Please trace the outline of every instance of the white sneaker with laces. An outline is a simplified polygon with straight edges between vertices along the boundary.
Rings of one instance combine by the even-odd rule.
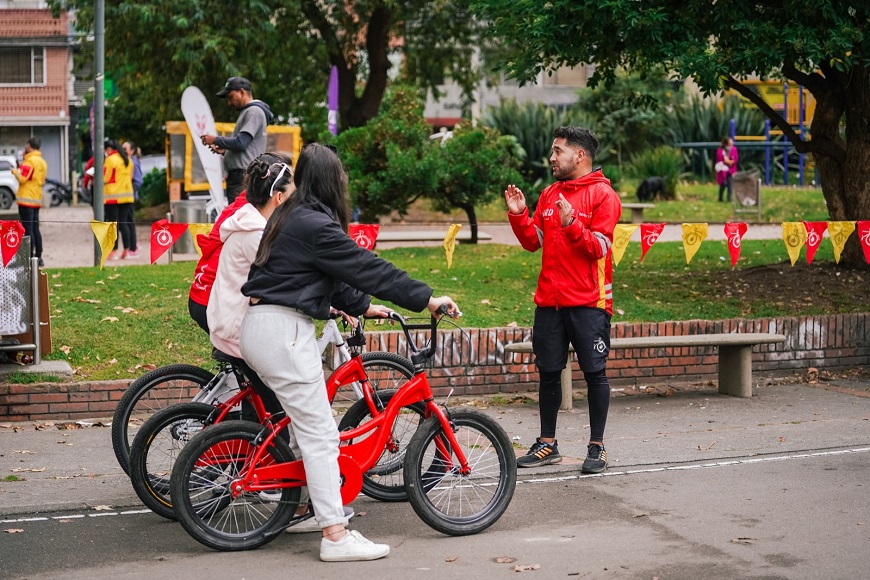
[[[287,528],[286,532],[291,534],[317,532],[320,532],[322,529],[314,517],[311,517]],[[344,516],[349,520],[356,514],[353,508],[349,506],[343,506]]]
[[[389,554],[390,548],[387,544],[377,544],[367,539],[355,530],[347,530],[346,535],[339,541],[333,542],[323,538],[321,542],[320,559],[326,562],[340,562],[374,560],[385,557]]]

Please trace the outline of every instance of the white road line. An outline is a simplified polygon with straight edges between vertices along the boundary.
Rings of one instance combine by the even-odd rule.
[[[724,467],[747,464],[756,464],[770,462],[858,453],[870,452],[870,447],[863,447],[841,450],[810,453],[799,453],[757,458],[742,459],[700,464],[670,466],[631,470],[613,471],[597,474],[572,475],[544,478],[533,478],[518,480],[517,484],[530,484],[558,482],[597,477],[609,477],[642,474],[670,471],[681,471],[707,468]],[[147,514],[151,510],[145,509],[116,512],[106,512],[47,517],[32,517],[0,520],[0,524],[39,522],[54,520],[79,519],[88,517],[92,518],[110,516]]]
[[[681,471],[705,468],[723,467],[746,464],[762,463],[807,458],[811,458],[856,453],[870,452],[870,447],[864,447],[850,449],[809,453],[797,453],[789,455],[733,460],[701,464],[669,466],[643,469],[616,471],[609,470],[603,473],[595,474],[572,475],[546,478],[534,478],[518,480],[517,484],[538,483],[548,483],[575,480],[583,478],[608,477],[652,473],[667,471]]]

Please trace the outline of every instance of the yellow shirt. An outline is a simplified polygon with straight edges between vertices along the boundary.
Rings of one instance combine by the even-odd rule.
[[[105,159],[104,174],[104,203],[109,204],[134,203],[134,197],[132,181],[133,171],[133,162],[129,160],[126,166],[122,157],[118,152],[114,152]]]
[[[45,181],[47,170],[47,165],[42,156],[40,150],[34,150],[24,155],[24,160],[19,168],[11,170],[16,176],[20,184],[16,196],[16,200],[19,205],[29,207],[41,207],[43,193],[42,188]]]

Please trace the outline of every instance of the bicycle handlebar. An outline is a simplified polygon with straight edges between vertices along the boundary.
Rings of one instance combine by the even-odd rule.
[[[429,323],[410,324],[402,315],[396,312],[391,312],[388,318],[399,323],[406,337],[409,347],[412,352],[411,360],[415,366],[423,364],[434,356],[437,345],[437,328],[439,320],[435,315],[432,315]],[[431,338],[428,349],[420,349],[410,335],[410,330],[425,330],[429,330]],[[435,313],[441,316],[448,315],[455,318],[461,316],[461,312],[451,314],[448,310],[447,305],[441,305]]]

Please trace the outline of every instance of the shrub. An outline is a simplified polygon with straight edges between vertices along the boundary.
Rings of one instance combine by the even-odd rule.
[[[638,179],[644,179],[653,176],[661,176],[665,178],[667,192],[664,199],[675,199],[677,186],[683,165],[682,153],[673,147],[661,146],[656,148],[646,150],[634,156],[628,168],[628,174]]]
[[[606,165],[602,167],[603,174],[610,180],[612,188],[616,191],[619,192],[622,185],[622,173],[617,165]]]
[[[143,177],[143,182],[139,191],[139,207],[151,207],[163,204],[168,203],[169,199],[167,186],[166,173],[165,169],[154,169]]]

